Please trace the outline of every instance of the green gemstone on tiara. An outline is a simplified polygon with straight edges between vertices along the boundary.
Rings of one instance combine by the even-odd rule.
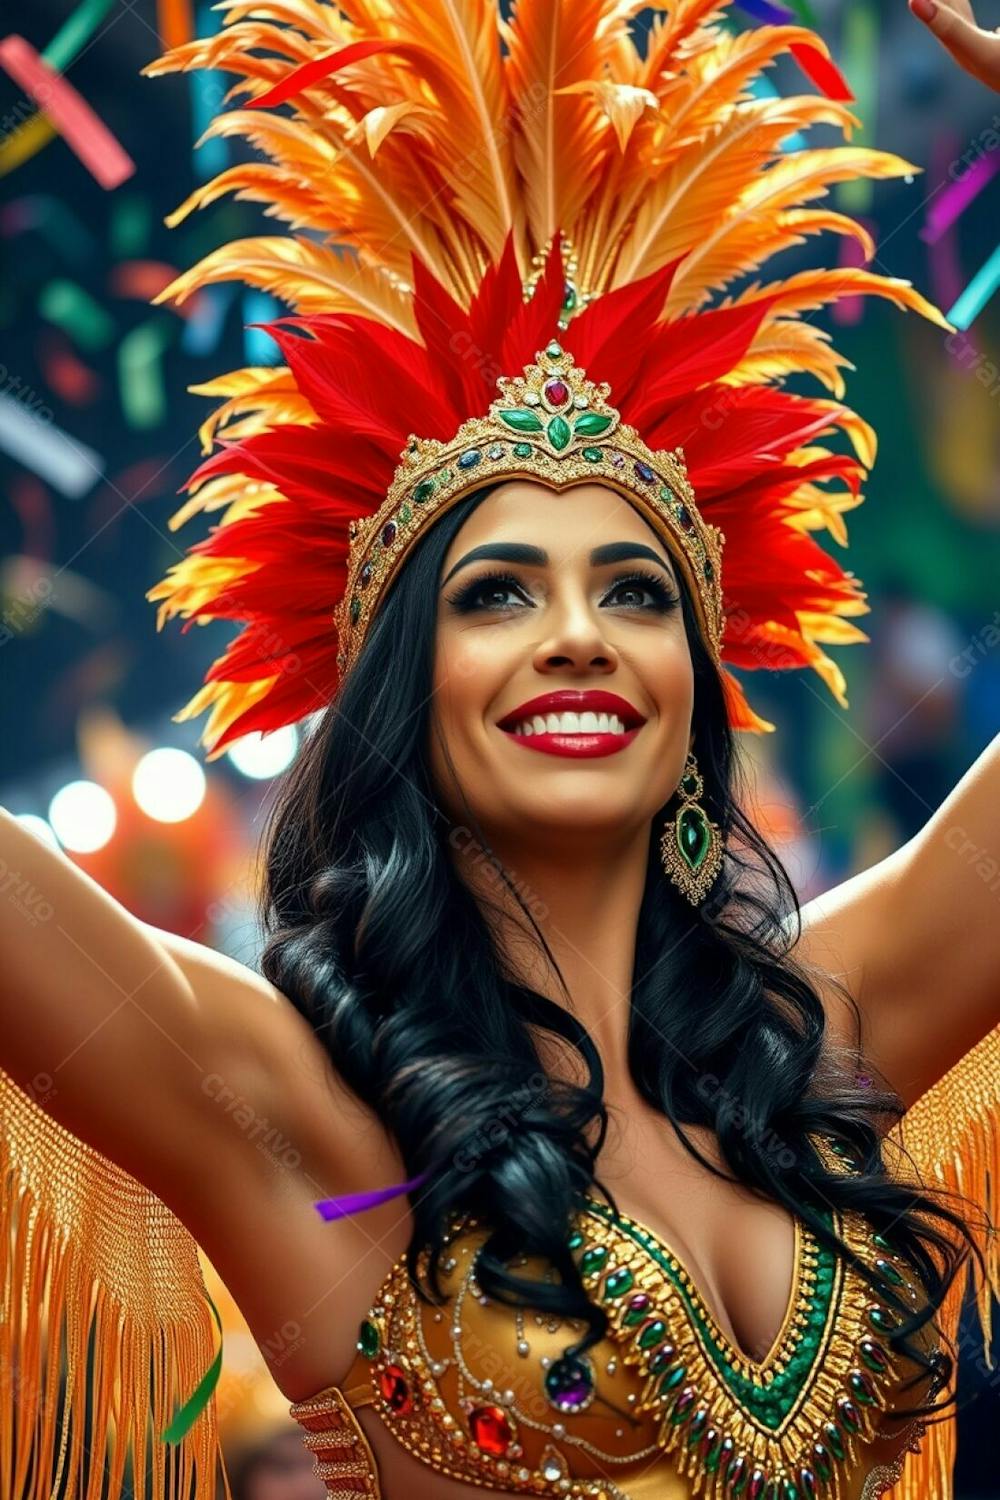
[[[533,451],[531,443],[521,442],[514,445],[513,453],[520,458],[530,457]]]
[[[582,450],[582,455],[587,462],[596,463],[601,461],[603,456],[601,449],[594,447],[587,447]]]
[[[546,351],[547,355],[551,358],[558,358],[562,355],[563,351],[561,346],[558,342],[553,340],[548,345]]]
[[[566,447],[571,440],[572,432],[566,420],[560,416],[554,416],[548,425],[547,434],[549,441],[553,447],[560,451]]]
[[[533,412],[520,408],[500,410],[499,415],[501,420],[514,430],[522,432],[542,432],[542,423],[539,417]]]
[[[417,504],[421,504],[430,498],[433,493],[435,486],[433,480],[427,479],[419,483],[415,488],[413,494],[413,499]]]
[[[574,422],[574,432],[579,436],[597,436],[605,432],[611,426],[612,418],[608,415],[595,412],[585,412]]]

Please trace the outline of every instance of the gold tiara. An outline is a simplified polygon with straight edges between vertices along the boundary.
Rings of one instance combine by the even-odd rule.
[[[347,586],[334,614],[340,644],[336,661],[342,675],[352,668],[382,599],[412,548],[429,525],[470,492],[498,479],[535,479],[558,491],[584,480],[597,480],[630,500],[661,537],[684,574],[712,659],[720,661],[724,619],[721,580],[722,531],[700,517],[684,464],[683,449],[652,451],[609,403],[610,385],[592,383],[559,343],[552,340],[520,377],[498,377],[499,394],[485,416],[469,418],[447,442],[410,435],[383,505],[373,516],[350,521]]]

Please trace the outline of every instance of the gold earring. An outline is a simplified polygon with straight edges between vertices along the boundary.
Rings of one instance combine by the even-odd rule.
[[[698,799],[704,795],[704,785],[693,753],[689,752],[677,792],[682,800],[673,818],[667,821],[660,839],[660,852],[664,870],[670,879],[692,904],[697,905],[707,893],[717,877],[723,863],[723,839],[718,825],[709,819]]]

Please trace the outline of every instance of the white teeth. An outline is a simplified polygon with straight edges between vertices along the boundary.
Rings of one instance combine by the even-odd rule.
[[[598,713],[587,711],[580,713],[568,711],[558,714],[538,715],[519,724],[515,732],[520,735],[530,735],[534,733],[582,734],[609,733],[621,735],[626,732],[623,721],[616,714]]]

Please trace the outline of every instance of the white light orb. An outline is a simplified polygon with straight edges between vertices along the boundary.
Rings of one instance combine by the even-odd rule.
[[[288,769],[295,757],[299,738],[294,726],[288,725],[263,735],[257,731],[246,735],[230,747],[227,753],[233,765],[245,776],[252,779],[269,779]]]
[[[48,811],[48,819],[58,839],[65,848],[78,853],[92,853],[105,846],[114,834],[117,820],[115,805],[109,793],[98,784],[87,780],[76,780],[62,787],[52,798]]]
[[[58,839],[51,825],[46,819],[34,814],[27,813],[16,815],[16,821],[22,826],[44,842],[56,849],[60,847]]]
[[[133,773],[132,790],[137,804],[148,817],[163,823],[178,823],[192,816],[203,802],[206,791],[206,779],[203,769],[194,756],[181,749],[164,747],[147,752],[138,762]]]

